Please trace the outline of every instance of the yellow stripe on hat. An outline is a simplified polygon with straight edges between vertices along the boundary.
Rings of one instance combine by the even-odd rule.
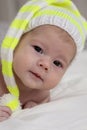
[[[15,47],[18,43],[19,39],[15,37],[6,36],[3,42],[2,47],[3,48],[9,48],[14,49]]]
[[[25,5],[27,6],[23,6],[20,10],[20,12],[23,12],[21,13],[26,12],[34,12],[40,9],[40,6],[36,5]]]
[[[19,90],[17,85],[15,86],[7,86],[8,89],[10,93],[17,97],[19,97]]]
[[[55,6],[67,7],[67,8],[71,6],[71,1],[69,0],[59,0],[59,3],[58,0],[53,1],[55,0],[47,0],[45,1],[49,4],[47,5],[51,5],[51,4]]]
[[[20,106],[18,99],[14,98],[15,99],[11,100],[7,103],[6,102],[6,106],[10,107],[11,110],[14,111],[19,107],[20,107],[19,104]]]
[[[15,19],[13,23],[11,24],[11,28],[15,28],[24,30],[26,25],[28,22],[29,21],[25,19],[21,20],[23,19]]]
[[[12,67],[12,62],[4,60],[2,60],[2,67],[3,65],[2,71],[4,75],[11,77],[13,76]]]

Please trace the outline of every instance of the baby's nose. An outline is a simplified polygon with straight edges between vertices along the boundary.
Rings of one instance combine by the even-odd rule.
[[[39,60],[39,66],[45,70],[46,71],[48,71],[50,68],[50,58],[48,57],[44,58]]]

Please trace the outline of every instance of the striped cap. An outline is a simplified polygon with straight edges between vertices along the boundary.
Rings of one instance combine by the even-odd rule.
[[[10,93],[16,97],[18,100],[19,98],[19,90],[17,85],[15,81],[12,69],[13,55],[14,50],[19,42],[20,38],[22,35],[22,34],[35,28],[41,25],[48,24],[57,26],[63,29],[69,33],[74,40],[76,44],[77,48],[77,53],[81,51],[83,49],[85,41],[87,34],[87,24],[86,20],[82,17],[75,5],[73,4],[71,0],[29,0],[20,10],[11,25],[4,40],[3,41],[1,48],[1,54],[2,70],[7,87]]]

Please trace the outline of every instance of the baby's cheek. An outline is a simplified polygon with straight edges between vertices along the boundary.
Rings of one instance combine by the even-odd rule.
[[[56,75],[51,77],[51,78],[48,83],[50,85],[48,85],[50,88],[51,89],[57,86],[63,77],[63,75],[62,74],[58,74]]]

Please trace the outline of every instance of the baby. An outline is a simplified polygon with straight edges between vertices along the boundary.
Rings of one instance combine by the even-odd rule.
[[[81,15],[73,3],[69,0],[42,0],[31,0],[25,4],[20,10],[14,21],[13,21],[5,38],[3,41],[1,48],[0,72],[0,94],[1,98],[0,107],[0,121],[8,119],[12,113],[12,112],[17,110],[21,106],[22,109],[29,108],[33,107],[42,103],[50,102],[50,89],[51,89],[58,85],[58,84],[62,78],[70,64],[77,55],[83,49],[86,37],[86,30],[87,24],[85,20]],[[3,106],[3,101],[5,103]]]

